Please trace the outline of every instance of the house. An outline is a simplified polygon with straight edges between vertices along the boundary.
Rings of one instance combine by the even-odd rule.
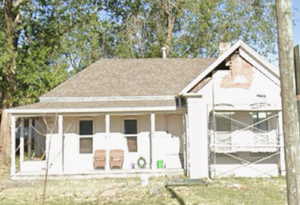
[[[280,88],[280,81],[277,69],[251,48],[240,40],[230,47],[224,47],[220,56],[214,59],[102,59],[88,67],[73,77],[41,97],[38,103],[10,109],[12,138],[11,157],[11,174],[13,178],[44,175],[47,169],[49,175],[78,176],[135,176],[141,174],[157,175],[174,174],[186,174],[191,178],[200,178],[230,176],[276,176],[284,174],[284,161]]]

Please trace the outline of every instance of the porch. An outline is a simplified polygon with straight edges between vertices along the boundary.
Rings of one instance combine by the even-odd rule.
[[[150,113],[142,112],[134,113],[83,113],[61,114],[38,114],[12,115],[11,121],[12,127],[12,152],[11,157],[12,161],[11,172],[12,178],[28,178],[44,176],[46,173],[53,177],[117,177],[136,176],[142,174],[157,176],[168,174],[183,174],[185,165],[184,152],[184,138],[185,132],[183,115],[179,112],[155,112]],[[104,152],[104,163],[100,167],[95,166],[95,153],[100,150]],[[116,167],[112,162],[112,153],[117,150],[122,152]]]

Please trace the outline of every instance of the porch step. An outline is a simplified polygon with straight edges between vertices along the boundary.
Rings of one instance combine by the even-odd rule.
[[[176,169],[172,170],[141,170],[131,171],[125,170],[106,172],[101,172],[79,173],[75,173],[53,174],[49,174],[48,177],[50,179],[77,179],[84,178],[82,179],[91,178],[119,178],[134,177],[138,177],[142,175],[155,176],[182,176],[184,173],[183,169]],[[11,176],[11,179],[15,180],[38,179],[44,179],[46,175],[36,172],[38,173],[19,173],[13,176]]]

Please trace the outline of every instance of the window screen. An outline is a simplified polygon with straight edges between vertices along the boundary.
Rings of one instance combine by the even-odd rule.
[[[128,151],[131,152],[137,152],[137,137],[135,136],[131,136],[133,137],[127,137],[127,141]]]
[[[93,121],[91,120],[82,120],[81,122],[80,120],[80,125],[79,134],[82,135],[92,135],[93,133]]]
[[[80,138],[80,153],[92,153],[93,149],[93,139],[91,138]]]
[[[124,123],[124,133],[127,134],[137,134],[137,120],[125,120]]]

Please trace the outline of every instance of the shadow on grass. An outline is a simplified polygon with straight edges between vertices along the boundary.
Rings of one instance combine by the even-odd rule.
[[[165,186],[166,190],[171,194],[171,197],[176,199],[179,205],[185,205],[185,203],[183,199],[171,188],[169,186]]]

